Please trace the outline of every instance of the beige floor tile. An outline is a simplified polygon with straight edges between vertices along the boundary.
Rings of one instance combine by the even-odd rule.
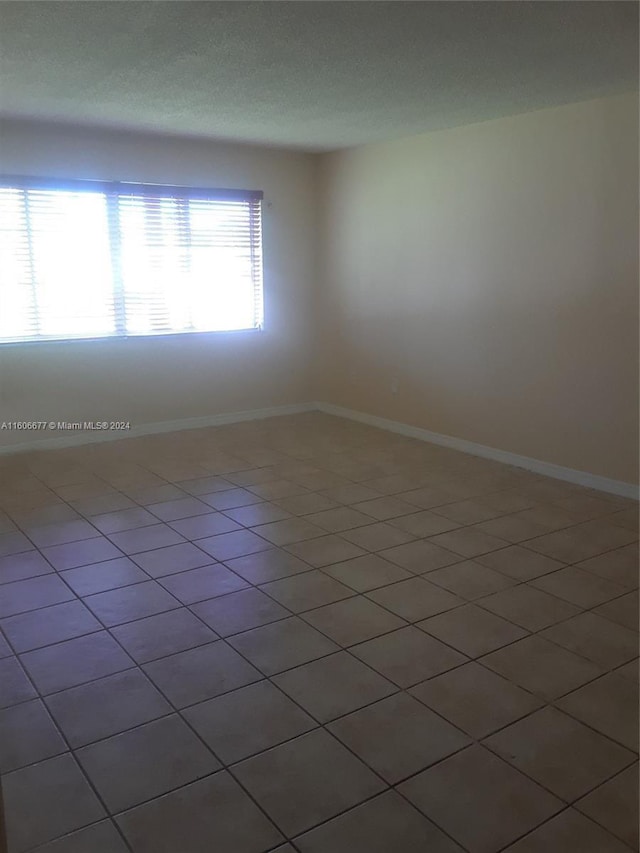
[[[70,521],[80,518],[79,511],[74,506],[70,506],[64,503],[55,503],[55,504],[41,508],[20,513],[12,513],[13,520],[18,526],[27,531],[35,527],[40,527],[46,525]],[[118,495],[117,498],[121,500],[127,500],[122,496]],[[4,532],[8,532],[14,528],[8,527]],[[135,506],[132,502],[128,501],[129,506]]]
[[[531,497],[516,489],[507,489],[492,494],[477,498],[476,502],[483,506],[486,506],[500,510],[506,513],[514,513],[531,508],[537,504],[536,499]]]
[[[173,853],[184,848],[184,838],[189,838],[190,853],[210,853],[212,848],[240,853],[260,853],[273,847],[283,838],[281,834],[251,800],[228,772],[218,772],[169,794],[151,801],[119,815],[116,820],[133,849],[138,853]]]
[[[411,694],[462,730],[475,738],[481,738],[527,715],[541,706],[543,702],[540,698],[528,692],[475,662],[471,662],[410,688]]]
[[[261,499],[272,501],[305,493],[309,490],[303,485],[285,480],[277,480],[266,483],[249,486],[249,490]]]
[[[414,627],[410,626],[352,647],[352,653],[387,678],[399,686],[405,688],[455,667],[467,661],[466,657]]]
[[[398,693],[341,718],[328,726],[329,730],[351,750],[390,784],[395,784],[468,745],[471,741],[466,735],[406,693]]]
[[[317,723],[268,680],[264,680],[201,703],[184,710],[182,715],[215,753],[226,764],[231,764],[296,737],[316,727]]]
[[[420,477],[414,477],[401,474],[393,474],[366,481],[365,485],[373,489],[382,495],[387,496],[393,495],[408,491],[421,485]]]
[[[363,484],[352,483],[339,486],[323,491],[322,495],[330,500],[340,504],[351,505],[365,501],[375,499],[382,496],[377,491]]]
[[[566,853],[573,850],[577,853],[628,853],[628,849],[601,827],[571,809],[567,809],[520,840],[506,848],[505,853],[549,853],[555,851]]]
[[[374,552],[404,544],[411,541],[415,538],[412,534],[406,532],[385,522],[381,522],[342,532],[343,537],[368,551]]]
[[[612,525],[595,527],[600,522],[586,522],[570,528],[545,535],[527,542],[527,547],[538,552],[559,560],[569,563],[575,563],[631,543],[637,538],[637,534],[620,527]]]
[[[203,477],[177,482],[177,486],[185,492],[191,495],[198,496],[204,494],[210,494],[216,491],[224,491],[233,488],[233,484],[240,485],[246,485],[246,481],[240,481],[237,479],[225,479],[221,477],[212,476],[214,477]],[[254,472],[241,472],[246,475]],[[240,477],[240,472],[233,476]],[[138,502],[144,503],[143,500]]]
[[[3,635],[0,635],[0,659],[5,658],[11,657],[13,655],[13,651],[6,640]]]
[[[274,676],[273,681],[286,694],[321,723],[325,723],[385,697],[397,691],[397,687],[351,655],[346,652],[339,652]]]
[[[253,588],[244,589],[194,604],[190,608],[197,617],[208,625],[221,637],[225,637],[261,626],[291,616],[290,612],[260,590]]]
[[[415,489],[400,493],[399,497],[403,500],[422,509],[429,509],[456,502],[458,499],[456,495],[441,488],[433,487],[422,487],[424,488]]]
[[[304,853],[386,853],[397,850],[406,853],[460,853],[460,848],[396,792],[388,791],[361,805],[351,809],[343,814],[296,838],[297,848]]]
[[[580,613],[580,609],[573,605],[554,596],[525,584],[522,584],[483,598],[480,603],[482,607],[530,631],[538,631],[554,624],[565,620]]]
[[[267,496],[261,496],[250,490],[239,488],[216,491],[209,494],[204,494],[200,496],[200,500],[207,505],[219,511],[247,506],[259,503],[263,500],[269,500]]]
[[[458,523],[428,510],[423,511],[390,520],[390,524],[415,536],[421,538],[432,536],[455,529],[460,526]]]
[[[358,592],[364,592],[412,577],[412,573],[384,559],[378,555],[369,554],[356,558],[324,567],[323,571],[350,587]]]
[[[9,707],[36,697],[37,694],[34,688],[21,665],[16,658],[8,656],[0,660],[0,680],[3,686],[2,692],[0,694],[0,708]]]
[[[6,515],[0,511],[0,534],[16,531],[18,529],[16,524]]]
[[[73,749],[171,713],[171,707],[145,675],[138,668],[127,671],[96,680],[80,686],[54,694],[46,699],[47,707]]]
[[[261,673],[249,663],[225,642],[220,640],[159,659],[144,665],[143,670],[176,708],[183,708],[197,703],[261,679]]]
[[[104,820],[85,828],[76,831],[42,846],[37,848],[38,853],[83,853],[83,851],[92,851],[98,853],[128,853],[126,846],[114,825],[111,821]]]
[[[357,596],[308,611],[303,616],[304,620],[343,647],[366,641],[405,626],[405,621],[382,607],[362,596]]]
[[[60,522],[30,529],[29,538],[38,548],[90,539],[99,536],[100,532],[93,524],[81,519]]]
[[[549,700],[562,696],[596,678],[602,674],[602,669],[591,662],[539,636],[530,636],[489,654],[480,659],[480,663],[520,686]]]
[[[224,533],[240,530],[242,525],[230,517],[231,513],[239,513],[272,506],[268,504],[259,504],[254,507],[248,507],[237,510],[231,510],[224,513],[212,512],[170,522],[169,526],[185,538],[191,540],[196,540]]]
[[[174,714],[138,727],[77,750],[76,757],[111,814],[127,809],[208,775],[220,768],[220,764],[210,751],[179,716]]]
[[[167,522],[208,514],[211,510],[210,506],[194,497],[186,497],[178,499],[154,504],[150,506],[150,512],[162,521]]]
[[[221,595],[227,594],[248,587],[248,583],[232,571],[219,564],[203,567],[161,578],[159,582],[172,596],[183,604],[191,604]]]
[[[622,677],[629,679],[637,684],[640,679],[640,662],[638,658],[635,659],[624,665],[613,670],[614,673]]]
[[[91,517],[91,523],[100,531],[105,534],[113,533],[145,526],[153,525],[158,523],[158,518],[147,510],[141,507],[134,507],[106,513]]]
[[[556,531],[568,528],[577,524],[581,520],[578,516],[551,503],[543,503],[531,508],[515,514],[516,516],[525,521],[540,525],[546,528],[548,532]]]
[[[131,560],[149,575],[155,579],[215,563],[215,559],[194,544],[185,542],[178,544],[156,549],[132,555]],[[107,566],[107,562],[100,565]]]
[[[638,531],[640,520],[637,505],[631,508],[617,512],[607,518],[607,522],[622,526],[631,530]]]
[[[273,546],[265,539],[248,530],[241,530],[213,536],[198,540],[198,547],[217,560],[227,561],[237,557],[245,556],[269,549]]]
[[[326,531],[307,519],[295,518],[290,518],[254,527],[252,531],[277,546],[281,546],[326,535]]]
[[[302,494],[276,500],[276,506],[292,515],[301,516],[320,512],[340,507],[340,503],[323,494],[312,492]]]
[[[110,674],[131,668],[134,662],[107,631],[100,631],[27,652],[21,656],[21,661],[42,695],[49,694],[93,680]]]
[[[457,522],[461,525],[472,525],[483,522],[501,515],[501,511],[471,500],[442,505],[433,509],[434,513],[438,514],[453,521]]]
[[[575,803],[575,808],[602,826],[615,836],[625,842],[633,849],[638,849],[639,837],[638,831],[639,817],[638,767],[637,762],[600,786]]]
[[[16,652],[21,653],[98,631],[103,627],[83,603],[77,600],[73,600],[23,613],[0,620],[0,626]]]
[[[295,835],[352,807],[384,789],[384,783],[350,752],[324,730],[317,730],[235,765],[232,771],[244,787],[278,826],[288,835]]]
[[[614,674],[608,674],[576,690],[557,701],[558,707],[600,732],[636,752],[638,751],[638,684]]]
[[[414,622],[457,607],[463,603],[462,599],[420,577],[413,578],[375,590],[367,593],[367,597],[409,622]]]
[[[546,707],[511,725],[486,739],[483,743],[502,758],[564,800],[571,802],[599,785],[633,762],[634,758],[632,753],[574,719],[551,707]],[[575,755],[580,755],[580,760],[576,763]]]
[[[230,637],[228,642],[266,675],[272,675],[339,650],[339,646],[297,617],[292,617]]]
[[[10,773],[3,778],[3,792],[6,821],[6,832],[9,851],[24,851],[105,817],[106,813],[74,759],[68,753]],[[33,805],[36,801],[40,803],[39,808],[34,810]]]
[[[445,548],[464,557],[471,558],[509,546],[509,542],[490,535],[476,528],[462,528],[444,533],[431,538],[430,542]]]
[[[530,581],[528,585],[542,590],[582,608],[591,608],[620,596],[625,592],[625,588],[605,579],[579,569],[572,565],[558,571]]]
[[[319,491],[337,487],[347,484],[348,481],[343,477],[327,471],[320,470],[300,475],[294,475],[295,482],[312,491]]]
[[[121,557],[124,553],[105,537],[99,537],[77,542],[43,548],[42,554],[57,571],[68,569]],[[176,536],[175,531],[170,532]]]
[[[638,632],[639,628],[639,616],[638,593],[635,591],[608,602],[595,609],[595,613],[605,617],[631,630]]]
[[[171,484],[142,487],[136,486],[124,489],[126,496],[136,503],[146,507],[169,500],[178,499],[184,496],[184,491]],[[115,495],[102,498],[95,498],[73,503],[77,507],[82,503],[82,511],[91,515],[98,506],[97,512],[108,512],[122,507],[114,505],[120,497]],[[105,508],[108,504],[110,509]]]
[[[362,513],[351,507],[343,506],[332,509],[329,509],[319,512],[307,516],[307,521],[311,522],[328,532],[333,533],[338,533],[371,524],[371,517]]]
[[[265,502],[248,506],[224,510],[224,517],[228,517],[238,524],[248,527],[254,527],[279,521],[286,519],[291,518],[291,514],[275,503]],[[221,532],[227,532],[223,530],[217,531],[213,530],[212,533]],[[236,529],[230,526],[229,530]]]
[[[309,572],[270,582],[259,587],[262,591],[291,611],[296,613],[329,604],[354,595],[354,591],[318,569]]]
[[[578,568],[586,570],[629,589],[637,589],[639,584],[640,566],[637,544],[631,544],[621,548],[593,557],[577,564]]]
[[[380,521],[384,521],[405,515],[411,514],[415,512],[415,507],[408,503],[397,497],[383,497],[355,504],[353,508]]]
[[[0,558],[0,584],[4,584],[28,579],[46,574],[51,574],[54,570],[50,563],[37,551],[33,550],[16,555],[6,556]]]
[[[355,558],[364,554],[364,550],[338,536],[327,535],[323,537],[302,542],[287,546],[286,550],[305,561],[310,565],[319,568],[344,560]]]
[[[564,498],[558,500],[554,502],[558,507],[578,516],[583,520],[593,519],[611,514],[619,505],[613,494],[605,498],[587,494],[577,494],[576,496]]]
[[[6,773],[60,754],[67,751],[67,745],[40,699],[14,706],[0,711],[0,773]]]
[[[494,853],[562,809],[562,802],[481,746],[471,746],[401,784],[399,790],[431,820],[473,853]]]
[[[542,632],[543,637],[592,661],[605,669],[611,669],[634,659],[638,654],[638,634],[591,612],[585,612]]]
[[[380,554],[383,558],[404,568],[416,574],[426,573],[462,560],[461,556],[434,544],[430,541],[420,540],[391,548],[383,550]]]
[[[429,581],[442,587],[469,601],[486,596],[514,585],[515,581],[503,574],[474,561],[468,560],[429,573]]]
[[[419,628],[472,658],[483,655],[521,639],[528,634],[525,630],[475,605],[469,604],[418,622]]]
[[[116,493],[114,489],[106,483],[97,481],[93,482],[81,483],[60,486],[55,489],[56,494],[65,501],[74,501],[86,498],[112,494]]]
[[[518,543],[544,535],[548,532],[548,528],[544,525],[535,522],[515,514],[502,516],[494,519],[476,524],[474,528],[487,534],[494,536],[511,543]]]
[[[84,599],[85,603],[105,627],[112,627],[180,607],[180,601],[155,581],[150,580],[143,583],[117,588],[93,595],[88,596]],[[191,573],[185,573],[174,577],[182,577]],[[194,571],[203,571],[199,569]]]
[[[109,534],[109,538],[122,553],[130,555],[180,543],[184,541],[183,537],[166,524],[151,525],[135,529]],[[108,559],[111,554],[97,556],[93,555],[91,560],[83,559],[85,563]],[[98,543],[102,540],[89,540],[89,543]],[[58,546],[70,549],[75,546]],[[118,552],[112,556],[121,556]],[[72,568],[70,564],[65,568]],[[76,563],[76,565],[82,565],[83,563]]]
[[[256,584],[264,583],[284,577],[290,576],[311,570],[311,566],[286,551],[275,548],[271,548],[245,556],[225,560],[225,564],[236,573],[251,583]]]
[[[226,482],[232,486],[248,487],[254,485],[272,482],[280,478],[277,473],[274,466],[268,466],[226,473],[225,478],[209,478],[213,481],[219,479],[221,484]],[[214,491],[214,489],[203,488],[200,493]],[[224,488],[229,488],[229,485],[222,486],[217,490],[224,490]],[[247,454],[243,452],[243,458]]]
[[[516,580],[527,581],[563,568],[563,563],[521,547],[516,545],[476,557],[476,561],[484,565],[495,569]]]

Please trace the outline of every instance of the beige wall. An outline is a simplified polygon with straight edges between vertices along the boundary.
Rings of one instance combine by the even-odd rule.
[[[0,421],[44,420],[65,421],[125,419],[136,425],[301,402],[309,400],[312,345],[316,172],[314,157],[307,154],[149,135],[83,130],[52,125],[4,121],[0,131],[0,172],[18,174],[261,189],[265,192],[264,235],[265,328],[263,332],[237,332],[153,338],[42,343],[0,346]],[[52,433],[20,433],[0,431],[0,446],[40,438],[52,439]]]
[[[319,399],[549,462],[629,482],[637,482],[638,306],[637,97],[623,95],[321,156],[174,138],[5,121],[0,138],[0,171],[15,173],[264,189],[265,207],[265,332],[0,346],[0,420],[127,420],[139,425]],[[0,447],[34,438],[51,438],[51,434],[0,433]]]
[[[316,396],[337,404],[579,470],[637,484],[638,339],[638,96],[629,95],[593,101],[326,155],[322,159],[325,318],[320,338]],[[400,381],[397,394],[391,392],[393,377]]]

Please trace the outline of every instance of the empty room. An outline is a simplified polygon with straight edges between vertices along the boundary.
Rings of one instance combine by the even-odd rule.
[[[638,420],[639,396],[638,3],[613,0],[262,2],[17,0],[0,4],[0,853],[631,853],[638,850]]]

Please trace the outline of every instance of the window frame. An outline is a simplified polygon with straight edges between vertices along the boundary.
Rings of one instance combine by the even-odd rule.
[[[262,320],[261,325],[239,329],[193,330],[176,331],[169,330],[151,334],[143,333],[128,333],[124,330],[105,335],[29,338],[13,340],[0,340],[0,348],[8,347],[73,345],[94,342],[110,342],[122,344],[129,340],[133,341],[186,338],[201,339],[208,336],[229,336],[262,334],[265,329],[264,306],[264,250],[263,229],[265,204],[263,191],[232,188],[217,188],[180,185],[94,179],[43,177],[7,174],[0,174],[0,189],[57,191],[64,192],[101,192],[105,194],[108,211],[109,242],[111,259],[116,262],[113,269],[112,286],[114,301],[121,286],[119,273],[116,268],[120,264],[115,256],[113,228],[114,223],[109,209],[120,192],[124,195],[128,193],[183,200],[260,202],[260,235]]]

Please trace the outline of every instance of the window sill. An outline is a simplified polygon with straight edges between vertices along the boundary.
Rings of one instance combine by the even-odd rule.
[[[45,345],[71,345],[91,343],[103,343],[110,342],[122,344],[129,342],[160,340],[194,339],[201,340],[207,337],[213,337],[251,335],[251,336],[264,334],[264,327],[243,329],[190,332],[170,332],[147,335],[143,334],[137,335],[112,335],[92,337],[58,338],[46,338],[27,340],[4,341],[0,340],[0,348],[34,346],[39,347]]]

